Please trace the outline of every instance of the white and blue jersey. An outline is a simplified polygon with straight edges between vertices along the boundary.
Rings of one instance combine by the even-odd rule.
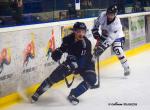
[[[119,38],[121,38],[125,36],[122,29],[122,25],[119,17],[117,15],[114,20],[114,21],[109,24],[108,23],[107,19],[106,12],[102,12],[95,21],[93,29],[94,28],[95,28],[99,29],[99,27],[101,32],[103,35],[103,31],[106,35],[105,36],[107,35],[109,39],[110,38],[113,42],[114,41]]]

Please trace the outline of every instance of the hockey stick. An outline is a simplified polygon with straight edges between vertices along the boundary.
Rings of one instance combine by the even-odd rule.
[[[97,63],[98,63],[97,67],[98,77],[97,75],[98,79],[98,83],[95,85],[91,87],[91,89],[95,89],[100,87],[100,70],[99,65],[100,67],[99,62],[99,55],[97,58]]]
[[[75,77],[74,75],[72,79],[72,80],[69,84],[68,80],[64,74],[64,79],[66,84],[68,88],[70,88],[74,81]],[[61,65],[60,60],[58,62],[59,65]]]
[[[72,81],[69,83],[66,77],[64,76],[67,87],[70,88],[74,81],[75,77],[73,75]]]

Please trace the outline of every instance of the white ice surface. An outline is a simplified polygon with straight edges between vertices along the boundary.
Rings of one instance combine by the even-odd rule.
[[[70,89],[66,88],[66,86],[62,87],[59,89],[49,89],[45,94],[40,97],[38,102],[33,104],[28,103],[26,102],[20,103],[8,109],[11,110],[150,110],[150,51],[147,51],[140,54],[130,58],[128,58],[129,64],[131,68],[131,74],[128,78],[124,78],[123,75],[123,69],[118,61],[117,63],[116,63],[106,68],[100,70],[101,74],[101,84],[99,89],[91,90],[90,90],[80,97],[79,98],[80,102],[78,105],[74,106],[69,103],[66,99],[66,98],[69,93]],[[108,105],[110,104],[114,104],[116,103],[120,104],[127,103],[136,103],[137,105],[138,106],[132,105],[133,106],[117,105]],[[72,86],[75,87],[76,83]],[[74,81],[78,82],[78,79]]]

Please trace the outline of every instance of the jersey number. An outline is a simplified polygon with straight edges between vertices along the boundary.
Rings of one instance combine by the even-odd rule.
[[[116,55],[120,55],[121,54],[119,50],[120,49],[115,49],[115,51]]]

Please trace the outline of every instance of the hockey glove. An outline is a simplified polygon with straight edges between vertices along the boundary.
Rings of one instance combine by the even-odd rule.
[[[105,48],[103,48],[103,47],[99,45],[100,46],[96,46],[94,49],[94,56],[98,57],[99,56],[104,52]]]
[[[57,62],[59,60],[60,60],[63,53],[58,47],[57,49],[52,52],[51,56],[53,60]]]
[[[100,39],[100,35],[97,28],[93,28],[92,31],[93,37],[96,39]]]
[[[74,70],[74,69],[78,68],[77,59],[76,57],[72,55],[68,55],[66,61],[67,64],[69,65],[70,69]]]
[[[94,49],[94,54],[96,57],[101,55],[113,42],[112,40],[108,38],[106,40],[106,37],[101,37],[97,42],[97,43]]]

